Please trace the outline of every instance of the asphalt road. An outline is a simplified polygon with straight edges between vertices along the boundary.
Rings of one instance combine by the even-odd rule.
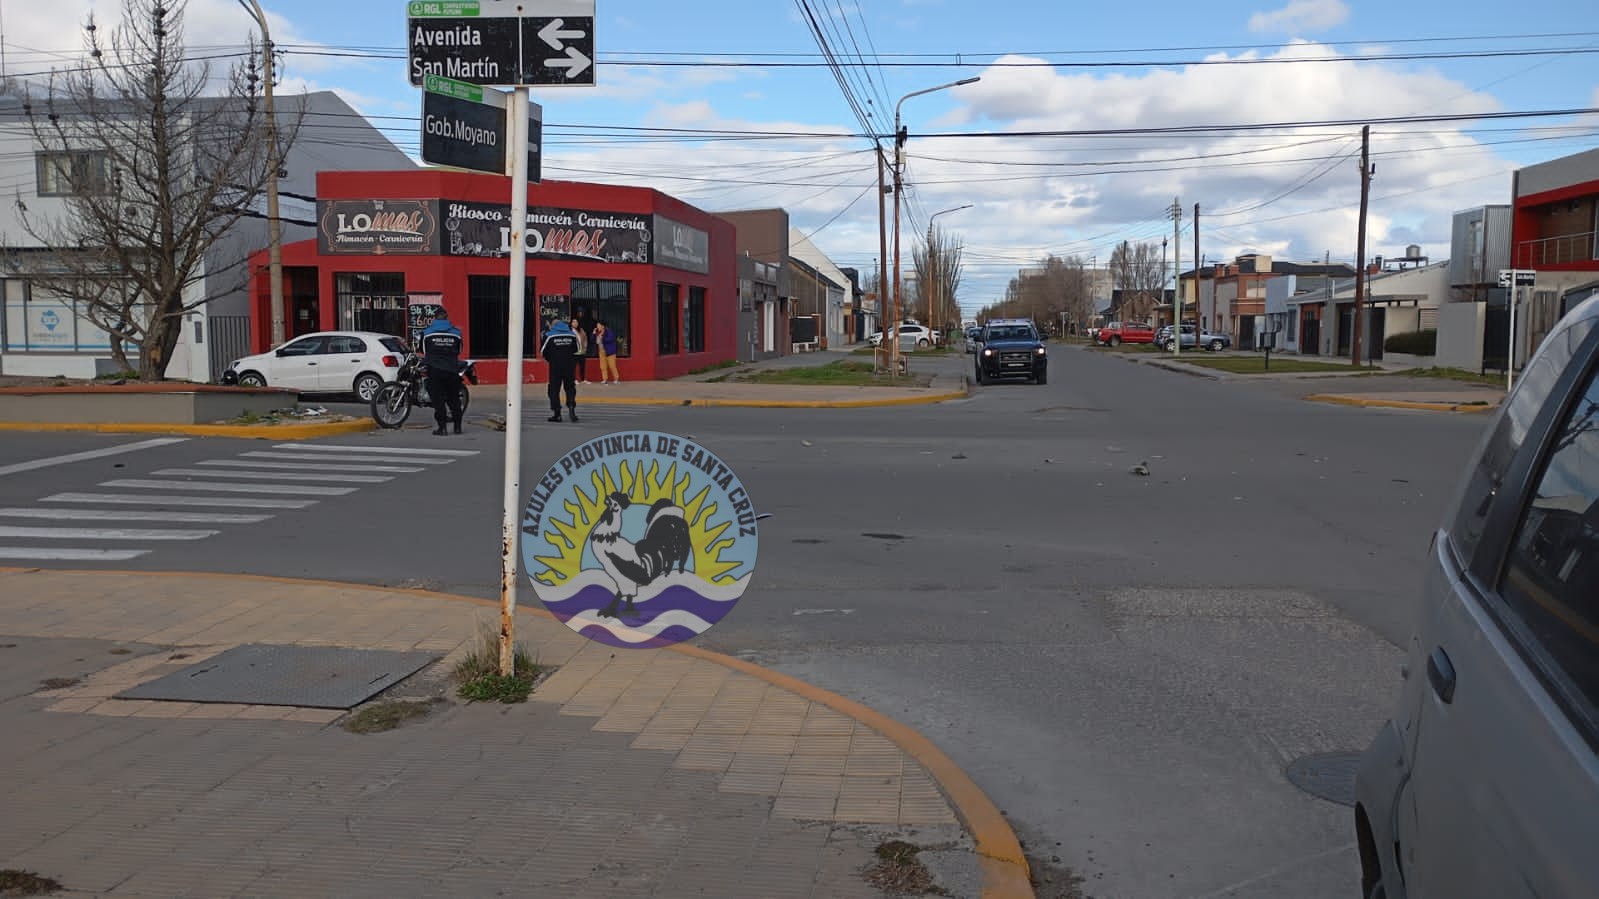
[[[524,440],[524,485],[582,438],[637,427],[692,435],[736,468],[766,519],[756,586],[703,641],[866,702],[920,729],[960,762],[1005,810],[1036,856],[1071,867],[1093,897],[1347,897],[1357,884],[1351,810],[1296,790],[1282,772],[1304,754],[1360,749],[1390,708],[1427,541],[1487,417],[1311,405],[1295,396],[1327,385],[1224,383],[1176,374],[1095,351],[1056,348],[1050,383],[981,387],[969,401],[877,411],[589,407],[581,424],[546,424],[532,394]],[[478,427],[462,437],[432,438],[422,421],[407,430],[322,441],[352,450],[303,450],[262,441],[192,440],[0,475],[0,525],[188,529],[184,540],[0,538],[0,548],[80,547],[144,553],[114,560],[5,563],[254,572],[435,588],[497,596],[502,434]],[[259,519],[210,523],[80,522],[9,517],[16,510],[125,508],[60,495],[140,493],[228,501],[180,509]],[[260,481],[266,492],[100,485],[113,481],[207,479],[181,471],[244,470],[266,460],[325,481]],[[0,445],[0,472],[8,465],[140,441],[133,437],[10,435]],[[320,455],[360,458],[370,448],[452,449],[476,455],[417,455],[389,480],[351,481]],[[244,454],[316,454],[316,461]],[[299,508],[260,507],[287,498]]]

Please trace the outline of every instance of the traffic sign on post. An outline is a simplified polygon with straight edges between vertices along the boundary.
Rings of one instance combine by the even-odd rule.
[[[429,74],[479,85],[594,86],[595,0],[413,0],[408,5],[408,57],[411,84],[421,86]]]
[[[429,74],[424,80],[422,116],[421,154],[423,162],[497,174],[511,174],[507,164],[507,149],[510,145],[506,94],[497,90]],[[529,110],[528,159],[529,183],[538,183],[541,177],[542,107],[532,102]]]

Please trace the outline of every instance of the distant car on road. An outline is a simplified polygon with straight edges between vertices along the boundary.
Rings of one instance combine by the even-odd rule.
[[[1155,333],[1153,327],[1145,323],[1131,322],[1111,322],[1101,328],[1096,336],[1097,342],[1105,346],[1116,346],[1123,343],[1144,344],[1153,344]]]
[[[1599,299],[1589,299],[1557,322],[1488,426],[1453,504],[1430,543],[1417,623],[1407,644],[1398,704],[1357,767],[1354,818],[1364,897],[1400,898],[1593,896],[1599,879],[1599,673]]]
[[[1000,378],[1026,377],[1041,385],[1047,383],[1048,358],[1042,337],[1029,319],[1001,319],[988,321],[981,336],[982,347],[975,359],[975,378],[978,384],[986,384]]]
[[[1231,347],[1232,343],[1230,335],[1203,329],[1197,345],[1208,351],[1220,351]],[[1155,344],[1163,349],[1170,351],[1172,349],[1171,326],[1167,325],[1156,331]],[[1194,326],[1185,324],[1182,328],[1180,340],[1182,348],[1186,349],[1196,347]]]
[[[897,334],[902,343],[910,340],[918,348],[927,348],[936,343],[938,338],[938,333],[919,324],[904,324],[890,331]],[[879,346],[883,339],[883,334],[880,329],[869,336],[869,342],[874,347]]]
[[[292,389],[305,393],[353,393],[363,402],[368,402],[387,383],[394,381],[408,350],[399,338],[382,333],[353,331],[329,331],[300,336],[267,353],[243,357],[230,363],[221,378],[222,383],[259,387],[268,386]]]

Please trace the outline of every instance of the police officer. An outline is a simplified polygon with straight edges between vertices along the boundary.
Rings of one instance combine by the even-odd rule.
[[[559,401],[563,386],[571,422],[579,421],[575,409],[575,372],[581,344],[576,333],[566,322],[557,320],[549,326],[539,353],[549,366],[550,381],[547,392],[552,414],[548,420],[552,422],[562,422],[561,408]]]
[[[421,339],[421,350],[427,370],[429,394],[432,400],[436,422],[435,435],[446,435],[447,420],[453,422],[453,433],[461,435],[464,410],[461,398],[460,356],[463,346],[462,334],[448,319],[446,310],[439,308],[433,321],[424,329]]]

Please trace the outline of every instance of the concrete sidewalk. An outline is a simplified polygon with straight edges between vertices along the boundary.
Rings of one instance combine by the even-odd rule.
[[[876,847],[889,838],[911,842],[948,896],[1030,896],[1026,862],[1001,813],[950,760],[914,731],[843,698],[738,660],[690,647],[620,652],[585,640],[539,610],[518,615],[518,635],[541,665],[556,667],[525,705],[467,704],[455,699],[442,676],[498,611],[482,601],[411,590],[240,576],[0,569],[0,763],[9,774],[0,787],[0,869],[22,869],[61,881],[66,889],[112,896],[405,896],[420,895],[830,897],[882,895],[866,878]],[[357,736],[341,727],[347,712],[308,708],[116,699],[112,696],[246,642],[432,651],[443,659],[389,691],[391,696],[444,697],[426,717],[389,732]]]

